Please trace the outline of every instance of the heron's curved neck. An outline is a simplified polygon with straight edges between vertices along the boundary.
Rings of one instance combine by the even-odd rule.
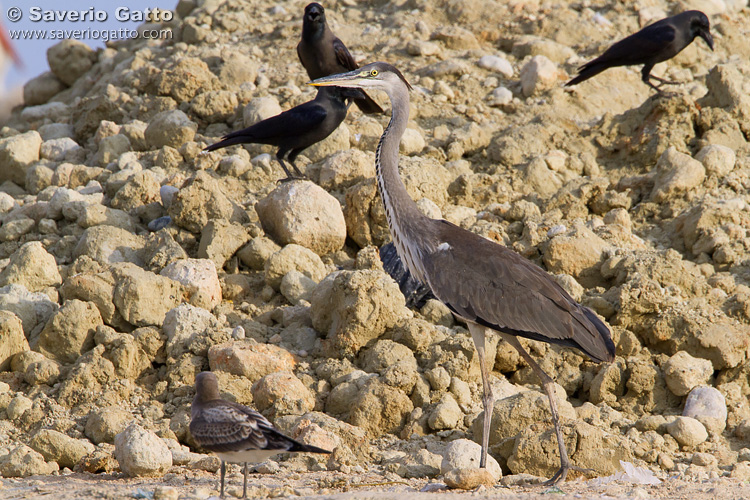
[[[427,220],[408,193],[398,171],[400,141],[406,129],[409,116],[409,100],[407,87],[389,93],[392,105],[392,117],[380,140],[376,152],[376,174],[379,193],[384,204],[389,227],[397,251],[407,267],[418,279],[422,276],[421,268],[418,268],[420,260],[416,254],[420,253],[424,247],[423,234]]]

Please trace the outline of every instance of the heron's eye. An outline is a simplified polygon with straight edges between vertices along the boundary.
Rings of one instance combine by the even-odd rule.
[[[372,70],[371,70],[370,74],[373,78],[374,77],[378,75],[378,70],[374,69]]]

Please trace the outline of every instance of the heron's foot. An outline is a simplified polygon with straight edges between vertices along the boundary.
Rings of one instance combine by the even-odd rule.
[[[657,81],[658,82],[662,85],[679,85],[683,83],[683,82],[678,81],[674,81],[665,79],[651,75],[650,74],[650,78]]]
[[[306,179],[308,178],[303,175],[298,175],[300,176],[294,175],[290,175],[285,178],[279,179],[276,183],[280,184],[296,180],[308,180]]]
[[[564,482],[570,469],[572,468],[571,466],[566,464],[561,466],[555,474],[548,480],[540,484],[548,487],[552,486],[556,486],[559,484]]]

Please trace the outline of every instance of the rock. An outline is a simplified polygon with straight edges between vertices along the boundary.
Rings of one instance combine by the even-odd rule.
[[[456,428],[463,417],[463,413],[452,395],[445,393],[431,413],[428,419],[428,424],[432,430],[439,430],[452,429]]]
[[[253,400],[259,411],[262,411],[272,419],[284,415],[302,415],[313,410],[315,403],[315,397],[307,387],[292,373],[288,371],[282,371],[269,374],[254,383],[252,388]]]
[[[386,433],[398,434],[405,422],[406,418],[413,409],[413,404],[407,395],[400,390],[384,384],[376,379],[372,379],[367,382],[351,405],[349,423],[362,428],[372,437],[376,437]]]
[[[720,391],[713,387],[707,386],[698,386],[691,390],[686,400],[682,415],[686,417],[690,417],[695,419],[702,423],[708,432],[712,435],[720,435],[726,427],[727,421],[728,411],[725,397]]]
[[[57,362],[49,359],[40,353],[33,351],[25,351],[13,357],[11,368],[17,372],[23,373],[24,381],[30,385],[44,385],[53,386],[58,380],[61,373],[60,364]]]
[[[255,207],[264,230],[269,236],[282,245],[293,243],[304,246],[321,255],[337,251],[343,247],[346,236],[346,224],[340,202],[314,183],[306,181],[285,182],[265,198],[259,201]]]
[[[90,440],[96,444],[103,443],[109,443],[114,444],[114,440],[116,435],[124,430],[133,419],[133,415],[129,411],[115,406],[115,407],[96,408],[90,412],[86,420],[85,429],[84,433]]]
[[[657,165],[657,173],[651,193],[651,199],[658,203],[663,202],[675,197],[687,194],[702,184],[706,174],[706,169],[700,162],[683,153],[678,152],[674,147],[670,147],[660,156]]]
[[[51,318],[40,334],[35,348],[47,357],[65,364],[74,363],[80,355],[94,347],[94,334],[97,327],[103,324],[101,316],[95,304],[74,299],[66,302]]]
[[[178,102],[188,102],[199,93],[217,89],[221,87],[219,80],[210,70],[205,62],[195,57],[181,57],[171,66],[162,71],[160,70],[156,79],[157,92],[162,95],[168,95]]]
[[[672,437],[682,446],[687,448],[691,448],[705,441],[708,437],[708,432],[702,423],[692,417],[679,416],[674,421],[667,425],[667,430]]]
[[[235,253],[239,249],[248,242],[251,236],[246,228],[239,224],[231,223],[221,220],[211,220],[206,224],[201,233],[201,237],[197,255],[198,257],[212,260],[217,269],[223,269],[225,264]]]
[[[46,251],[41,242],[30,242],[25,244],[11,256],[9,264],[0,273],[0,286],[11,284],[23,285],[28,290],[34,292],[42,290],[47,287],[60,285],[62,281],[54,257]]]
[[[390,340],[380,340],[375,342],[373,346],[360,352],[360,364],[365,371],[380,374],[384,383],[398,388],[410,395],[419,377],[417,369],[417,361],[412,351],[406,346]],[[441,414],[441,423],[451,423],[456,414],[450,410],[454,409],[448,405]]]
[[[703,164],[707,175],[714,175],[721,178],[730,173],[735,168],[736,160],[736,154],[731,148],[721,145],[715,145],[711,144],[702,148],[694,158]]]
[[[520,72],[521,86],[523,95],[527,97],[532,95],[537,92],[550,87],[558,80],[558,67],[544,55],[536,55],[524,65]]]
[[[327,137],[304,150],[304,155],[308,157],[313,163],[319,162],[338,152],[349,149],[350,145],[350,132],[348,127],[344,122]]]
[[[245,127],[248,127],[258,122],[277,115],[283,112],[276,98],[269,96],[253,98],[243,109],[243,122]]]
[[[80,41],[72,39],[66,39],[54,45],[47,50],[47,59],[52,73],[62,82],[66,85],[71,86],[84,74],[91,68],[96,60],[96,53],[87,45]]]
[[[195,96],[190,105],[193,112],[201,118],[210,123],[214,123],[228,120],[234,116],[238,103],[237,97],[235,93],[227,90],[217,90],[202,93]]]
[[[72,438],[60,432],[50,429],[42,429],[37,432],[28,444],[36,451],[42,454],[45,460],[51,462],[56,462],[61,468],[64,467],[72,468],[80,462],[82,458],[90,453],[94,452],[95,448],[91,443],[85,440]]]
[[[131,145],[129,139],[125,135],[119,134],[102,138],[99,142],[99,147],[95,156],[95,162],[101,166],[107,166],[109,163],[117,161],[122,154],[131,150]]]
[[[411,40],[406,44],[406,49],[407,53],[413,56],[429,56],[439,54],[441,51],[441,47],[437,43],[421,40]]]
[[[457,489],[474,490],[480,486],[484,486],[490,488],[494,486],[496,481],[492,476],[488,469],[472,468],[455,468],[446,473],[444,479],[447,486]]]
[[[348,234],[361,248],[370,245],[381,246],[389,241],[390,234],[383,205],[378,195],[375,179],[368,179],[353,186],[346,191],[345,198],[345,218]]]
[[[72,139],[68,137],[44,140],[40,147],[40,158],[47,159],[53,161],[80,161],[84,159],[85,155],[85,151]]]
[[[117,192],[111,202],[111,207],[117,209],[129,212],[133,211],[139,207],[160,201],[160,188],[159,183],[152,172],[148,171],[142,171],[134,174]]]
[[[190,298],[190,303],[196,306],[211,310],[221,303],[222,297],[221,286],[214,262],[209,259],[184,259],[170,263],[160,271],[161,275],[181,283]]]
[[[164,441],[151,431],[145,430],[135,423],[131,423],[125,430],[116,435],[114,455],[118,462],[123,473],[130,477],[158,477],[164,474],[172,465],[172,455]]]
[[[182,304],[168,311],[163,322],[163,330],[167,337],[166,350],[167,357],[177,360],[186,352],[205,357],[209,348],[213,345],[229,340],[229,334],[221,328],[216,319],[207,310],[186,304]]]
[[[464,28],[454,25],[447,26],[442,26],[430,35],[430,39],[442,41],[448,49],[463,50],[479,48],[479,44],[476,38],[472,32]]]
[[[118,311],[127,322],[135,326],[146,326],[150,325],[161,326],[167,312],[178,305],[182,298],[182,289],[180,283],[164,276],[160,276],[131,264],[121,264],[115,267],[114,275],[116,283],[113,294],[113,301]]]
[[[279,289],[282,294],[286,297],[289,302],[296,305],[302,300],[309,302],[317,283],[307,276],[293,268],[282,279]]]
[[[414,155],[420,153],[424,148],[426,143],[422,134],[419,130],[412,128],[407,128],[402,136],[399,148],[400,153],[406,155]]]
[[[546,395],[536,391],[525,391],[495,401],[490,429],[489,442],[491,446],[499,443],[505,438],[514,436],[535,423],[546,421],[550,419],[549,401]],[[563,421],[567,419],[576,420],[575,410],[567,400],[565,391],[560,386],[556,385],[557,402],[559,415]],[[474,420],[471,427],[473,436],[476,441],[482,441],[483,411]]]
[[[411,453],[402,458],[393,461],[398,465],[395,473],[404,478],[429,478],[438,476],[440,473],[440,463],[442,457],[425,449],[420,449],[415,453]]]
[[[729,477],[733,478],[740,481],[745,482],[750,481],[750,462],[746,461],[742,461],[744,462],[739,462],[734,465],[730,474]]]
[[[505,87],[496,87],[489,96],[488,101],[491,106],[502,106],[511,103],[513,99],[513,94],[510,90]]]
[[[404,298],[395,282],[386,273],[370,270],[340,271],[331,274],[318,284],[313,293],[311,301],[311,313],[313,328],[327,336],[323,348],[334,358],[347,357],[357,353],[364,345],[380,336],[406,314]]]
[[[297,270],[315,282],[319,282],[326,274],[326,268],[319,256],[312,251],[302,246],[294,244],[288,244],[278,251],[271,255],[265,263],[264,268],[265,280],[272,287],[277,290],[279,289],[284,276],[292,270]]]
[[[491,55],[485,55],[480,58],[477,64],[483,68],[500,74],[507,78],[512,78],[514,71],[510,62],[503,57]]]
[[[24,334],[23,325],[20,319],[16,315],[9,311],[0,309],[0,372],[8,371],[11,365],[11,358],[18,353],[24,352],[29,350],[29,345]]]
[[[267,259],[282,248],[270,239],[263,236],[259,236],[252,239],[241,249],[236,253],[243,264],[254,270],[263,270]]]
[[[27,106],[33,106],[47,103],[54,96],[66,88],[65,84],[58,79],[52,72],[48,71],[36,77],[31,79],[24,84],[23,91],[24,104]]]
[[[141,265],[142,261],[140,254],[145,244],[143,237],[135,235],[128,231],[112,226],[103,225],[91,227],[85,230],[74,250],[74,257],[85,255],[103,264],[112,264],[126,262]]]
[[[440,468],[441,474],[446,474],[455,469],[466,469],[479,468],[479,464],[481,456],[481,445],[468,439],[456,439],[449,443],[444,452]],[[493,456],[488,455],[487,459],[486,470],[490,475],[491,479],[495,482],[499,481],[502,477],[502,471],[500,466]]]
[[[568,274],[576,278],[584,286],[593,281],[595,282],[600,276],[600,268],[605,256],[605,251],[608,247],[607,243],[584,225],[578,223],[569,231],[555,236],[549,241],[544,249],[543,259],[548,271],[556,274],[561,273]]]
[[[39,333],[48,320],[55,312],[58,308],[57,304],[51,301],[48,296],[43,293],[31,293],[24,287],[20,285],[10,285],[0,288],[0,310],[2,310],[14,313],[21,320],[25,335],[29,338]]]
[[[573,464],[579,467],[591,469],[600,475],[609,475],[621,470],[620,461],[635,461],[630,441],[617,433],[612,434],[585,422],[577,421],[570,424],[563,424],[563,436]],[[557,441],[551,423],[547,419],[544,423],[540,423],[525,428],[517,438],[511,454],[507,461],[508,468],[514,474],[531,474],[537,476],[550,477],[558,470],[560,463]]]
[[[167,110],[156,114],[151,120],[145,131],[145,139],[148,145],[154,148],[160,148],[164,146],[169,146],[177,148],[188,142],[192,141],[198,128],[197,124],[190,120],[188,116],[181,110]]]
[[[348,149],[348,145],[344,150],[338,151],[324,161],[320,168],[319,181],[320,186],[327,190],[340,190],[351,186],[366,179],[374,178],[375,174],[374,160],[371,153],[367,153],[356,149]]]
[[[33,130],[22,134],[14,135],[0,139],[0,163],[3,167],[0,171],[0,183],[10,180],[23,187],[26,177],[26,172],[33,164],[39,160],[40,149],[42,141],[41,137],[37,131]]]
[[[224,371],[236,375],[242,376],[253,382],[271,373],[286,371],[292,372],[296,364],[294,357],[285,349],[269,344],[258,344],[250,340],[245,340],[212,346],[208,351],[208,357],[211,371]]]
[[[0,230],[0,242],[6,242],[15,241],[19,239],[30,232],[36,225],[34,219],[24,218],[21,218],[4,223]]]
[[[35,475],[47,475],[55,472],[60,469],[57,464],[53,462],[46,463],[42,455],[26,445],[21,445],[14,448],[8,453],[0,456],[0,476],[8,478],[11,477],[27,477]]]
[[[240,223],[246,222],[247,217],[242,208],[234,204],[224,193],[221,185],[218,181],[205,171],[199,171],[181,187],[168,208],[168,212],[175,224],[194,233],[200,233],[211,219],[220,219]]]
[[[673,393],[679,396],[685,396],[695,387],[707,383],[712,376],[714,371],[712,362],[705,359],[695,358],[683,350],[674,355],[665,363],[663,367],[665,379],[668,387]]]
[[[556,64],[560,64],[564,63],[574,56],[575,52],[569,47],[551,40],[531,35],[527,35],[520,37],[514,41],[511,52],[513,56],[520,60],[530,56],[544,56]]]

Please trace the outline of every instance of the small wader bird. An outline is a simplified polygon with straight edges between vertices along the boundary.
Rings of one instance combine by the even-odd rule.
[[[196,443],[202,447],[215,453],[221,461],[221,479],[220,496],[224,498],[224,485],[226,469],[226,462],[244,462],[244,477],[243,498],[247,498],[248,463],[259,463],[281,452],[331,453],[329,451],[300,443],[282,434],[264,417],[256,411],[246,406],[221,399],[216,376],[213,372],[201,372],[196,377],[196,392],[191,409],[191,421],[189,429]]]
[[[348,107],[347,98],[358,94],[346,89],[330,88],[319,90],[314,99],[257,123],[247,128],[227,134],[218,142],[204,148],[204,153],[238,144],[266,144],[279,147],[276,157],[287,176],[281,182],[305,177],[295,164],[295,159],[304,149],[328,137],[346,118]],[[298,176],[293,176],[285,164],[285,156]]]
[[[699,11],[691,10],[660,20],[617,42],[595,59],[581,66],[576,77],[566,83],[566,86],[576,85],[594,76],[611,67],[637,65],[643,64],[642,81],[658,92],[663,84],[679,84],[650,74],[655,64],[671,59],[689,45],[697,37],[703,38],[713,52],[713,41],[707,16]],[[657,80],[661,85],[654,85],[650,80]]]
[[[555,484],[564,480],[571,467],[564,442],[554,395],[554,382],[524,349],[516,337],[521,337],[578,348],[596,362],[614,360],[615,348],[608,328],[591,310],[580,305],[540,268],[507,248],[444,220],[429,218],[422,214],[407,192],[398,172],[399,144],[408,122],[410,85],[396,68],[387,63],[376,62],[350,72],[319,79],[309,83],[315,86],[333,86],[383,90],[390,98],[392,105],[392,117],[380,140],[376,152],[376,173],[378,189],[385,207],[389,228],[398,253],[412,275],[431,289],[435,296],[449,307],[453,313],[467,323],[478,354],[483,384],[483,434],[480,467],[486,467],[489,433],[494,402],[487,369],[485,340],[490,330],[495,330],[509,343],[515,347],[540,378],[549,401],[561,458],[561,467],[548,483]]]

